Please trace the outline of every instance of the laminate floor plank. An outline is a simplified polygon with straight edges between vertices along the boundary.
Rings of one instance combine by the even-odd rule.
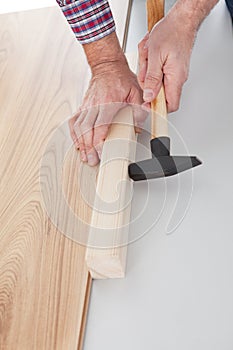
[[[39,172],[41,158],[51,133],[64,119],[73,113],[76,107],[81,101],[83,87],[81,82],[85,80],[86,63],[82,51],[67,28],[59,9],[38,10],[1,16],[0,32],[1,42],[0,98],[1,102],[0,110],[1,168],[1,195],[0,212],[1,216],[0,269],[0,349],[77,349],[78,340],[82,321],[82,313],[87,285],[91,283],[84,261],[85,248],[65,237],[47,217],[41,198]],[[68,165],[72,171],[72,161]]]
[[[85,247],[77,243],[77,238],[72,234],[67,237],[62,233],[66,229],[85,238],[87,225],[81,226],[74,220],[70,220],[70,213],[60,204],[61,194],[57,189],[53,172],[60,167],[60,150],[65,152],[65,159],[62,165],[62,191],[71,210],[86,223],[90,222],[93,193],[89,191],[87,179],[80,188],[81,164],[78,154],[71,146],[66,119],[75,113],[81,102],[88,78],[88,68],[82,48],[77,43],[60,10],[56,7],[10,14],[0,15],[0,208],[0,349],[13,350],[82,349],[82,344],[91,285],[91,279],[85,263]],[[61,129],[58,149],[51,149],[48,159],[47,145],[60,125]],[[97,169],[83,167],[87,178],[95,178]],[[45,204],[47,199],[52,206],[50,218]],[[44,159],[52,160],[49,164],[43,163]],[[53,213],[57,213],[55,219],[51,217]],[[62,231],[59,222],[63,222]],[[124,27],[123,20],[120,25]]]

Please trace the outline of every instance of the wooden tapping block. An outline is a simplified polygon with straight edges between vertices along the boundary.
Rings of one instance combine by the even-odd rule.
[[[119,204],[126,201],[126,194],[125,190],[130,190],[132,184],[129,183],[128,172],[129,154],[133,161],[136,144],[136,138],[133,125],[133,116],[131,108],[128,107],[117,116],[119,124],[113,124],[110,129],[108,136],[104,145],[104,152],[101,161],[96,190],[100,197],[109,200],[116,199],[119,194]],[[86,262],[92,277],[96,279],[115,278],[119,278],[124,277],[127,257],[127,245],[120,248],[104,249],[98,249],[88,248],[86,252]],[[113,239],[115,245],[120,244],[123,240],[123,244],[127,240],[129,227],[121,228],[122,223],[128,225],[130,218],[130,210],[131,202],[124,211],[118,215],[109,215],[100,214],[94,209],[92,216],[92,226],[99,220],[112,220],[112,225],[116,228]],[[123,146],[120,150],[122,159],[111,161],[114,152],[113,143],[115,138],[124,140]],[[127,58],[130,68],[133,72],[137,72],[137,64],[138,62],[136,53],[127,53]],[[98,233],[99,229],[91,226],[89,237],[90,244]],[[125,180],[125,188],[123,192],[116,185]],[[106,193],[105,186],[107,183],[111,186],[108,190],[108,198],[105,197]],[[103,164],[107,158],[109,160],[108,169]],[[94,208],[99,204],[96,201]],[[103,183],[100,179],[104,179]],[[118,218],[118,221],[113,221]],[[112,175],[114,172],[114,178]],[[107,176],[109,179],[107,182]]]
[[[132,161],[135,156],[135,134],[133,122],[133,113],[131,107],[127,107],[118,112],[111,127],[107,138],[104,144],[100,167],[98,177],[96,191],[96,197],[94,205],[88,243],[91,247],[87,248],[86,259],[87,265],[92,277],[98,279],[124,277],[125,271],[127,250],[128,234],[130,215],[132,183],[129,179],[128,174],[128,168],[129,160]]]

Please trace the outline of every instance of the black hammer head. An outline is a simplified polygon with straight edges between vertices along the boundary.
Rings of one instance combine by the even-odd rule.
[[[170,156],[170,139],[167,137],[154,138],[156,139],[151,140],[151,144],[152,158],[135,163],[129,164],[129,174],[130,178],[136,181],[166,177],[174,175],[192,168],[202,164],[200,160],[196,157],[190,156]]]

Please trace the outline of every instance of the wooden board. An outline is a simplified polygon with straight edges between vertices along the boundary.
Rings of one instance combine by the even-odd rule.
[[[120,278],[124,277],[125,273],[130,215],[131,202],[132,198],[132,183],[129,178],[128,173],[128,168],[129,162],[135,161],[136,141],[133,120],[133,109],[129,106],[118,112],[114,119],[114,123],[111,125],[108,136],[104,144],[96,190],[96,196],[92,213],[92,218],[88,244],[91,247],[87,249],[86,261],[92,277],[101,279],[106,278]]]
[[[127,250],[131,207],[132,195],[132,188],[133,184],[128,175],[128,165],[135,160],[136,144],[136,137],[133,124],[133,110],[130,105],[118,112],[114,119],[114,123],[111,125],[108,136],[104,144],[102,156],[98,174],[98,179],[96,189],[96,195],[92,212],[92,217],[88,240],[88,248],[86,254],[86,262],[92,277],[96,279],[117,278],[121,278],[125,276],[127,257]],[[137,72],[137,55],[132,53],[127,55],[127,57],[131,70]]]
[[[0,16],[0,172],[0,236],[0,349],[46,349],[81,349],[82,345],[91,284],[91,279],[84,261],[86,248],[76,242],[78,238],[72,235],[72,231],[85,236],[86,232],[81,231],[75,220],[69,220],[70,212],[64,211],[56,218],[47,216],[46,198],[54,211],[49,214],[60,213],[61,193],[57,191],[54,169],[59,172],[60,152],[68,139],[66,118],[71,116],[80,104],[86,83],[87,66],[82,49],[77,43],[58,7],[46,9],[4,15]],[[83,201],[79,178],[80,164],[78,155],[74,149],[69,146],[63,166],[63,179],[62,190],[69,205],[75,214],[86,222],[90,222],[92,196],[86,183],[86,196],[89,202]],[[65,121],[66,128],[61,128],[60,139],[58,137],[58,148],[50,149],[50,158],[46,157],[46,147],[58,125]],[[97,170],[86,166],[85,170],[89,177],[95,177]],[[68,239],[60,230],[60,218],[63,223],[62,228],[71,232]],[[50,164],[45,163],[51,158]]]

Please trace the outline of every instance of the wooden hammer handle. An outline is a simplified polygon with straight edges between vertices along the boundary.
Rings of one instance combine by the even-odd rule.
[[[168,136],[167,110],[165,94],[163,85],[157,97],[151,104],[151,135],[152,139],[156,137]],[[156,23],[164,17],[164,0],[147,0],[147,10],[148,28],[149,33]]]

